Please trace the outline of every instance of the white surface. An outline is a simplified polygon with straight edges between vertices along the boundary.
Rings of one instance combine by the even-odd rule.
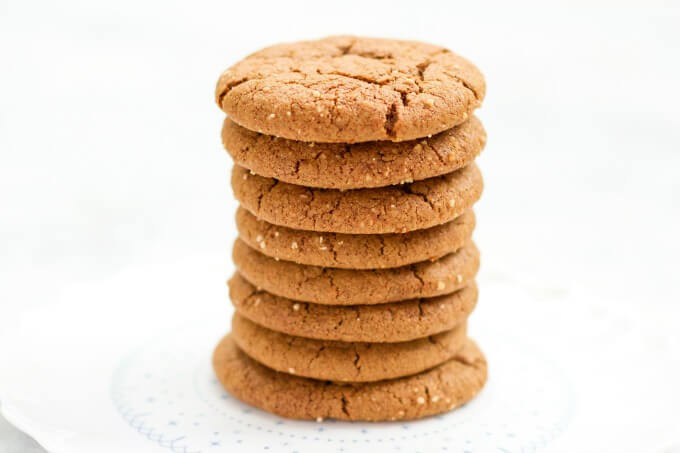
[[[481,301],[471,327],[482,345],[504,340],[486,329],[498,316],[520,335],[544,350],[571,373],[579,406],[567,433],[546,447],[552,451],[676,451],[680,446],[679,388],[668,384],[678,377],[680,298],[678,272],[680,209],[680,114],[679,10],[651,2],[638,7],[612,2],[577,8],[488,4],[365,2],[322,3],[279,2],[265,5],[251,2],[22,2],[0,3],[0,101],[0,336],[33,309],[56,310],[54,325],[67,325],[75,319],[94,333],[123,299],[145,308],[161,302],[172,313],[211,313],[213,318],[228,315],[224,281],[232,269],[228,259],[235,205],[227,185],[227,160],[217,138],[222,116],[211,100],[218,72],[235,60],[267,43],[337,33],[350,33],[417,38],[445,44],[476,62],[486,74],[489,90],[481,116],[489,132],[489,144],[480,161],[486,182],[476,238],[483,253]],[[497,290],[502,284],[526,295],[523,307],[515,307]],[[130,322],[147,323],[149,333],[166,326],[163,311]],[[26,362],[41,360],[40,350],[52,340],[41,332],[32,332],[34,354]],[[88,300],[95,312],[73,313],[53,307]],[[24,376],[48,396],[53,389],[47,376]],[[91,370],[87,338],[76,337],[82,344],[82,370]],[[0,437],[0,451],[22,448]],[[0,383],[6,370],[24,363],[0,363]],[[110,346],[123,347],[124,334],[110,338]],[[23,351],[27,345],[4,342],[4,347]]]

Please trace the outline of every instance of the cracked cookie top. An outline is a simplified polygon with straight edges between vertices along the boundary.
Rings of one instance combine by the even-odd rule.
[[[396,143],[384,141],[352,144],[301,142],[258,133],[239,126],[229,118],[225,119],[222,131],[223,144],[236,163],[260,175],[278,179],[289,183],[311,187],[345,189],[380,187],[430,178],[454,171],[471,163],[481,152],[486,141],[486,134],[480,121],[473,114],[468,121],[429,138]]]
[[[263,49],[245,58],[221,74],[216,87],[216,101],[232,120],[245,128],[266,134],[302,141],[351,143],[380,140],[405,141],[436,134],[464,122],[475,108],[479,107],[485,95],[485,84],[482,74],[473,64],[445,48],[421,42],[339,36],[313,41],[281,44]]]

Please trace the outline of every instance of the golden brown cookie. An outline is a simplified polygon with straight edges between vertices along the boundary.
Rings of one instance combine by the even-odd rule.
[[[280,416],[297,419],[320,420],[328,418],[346,420],[380,421],[416,419],[452,410],[471,400],[483,387],[487,377],[487,364],[484,356],[474,342],[467,340],[466,344],[451,360],[422,373],[406,377],[368,383],[340,384],[295,376],[271,370],[250,358],[238,348],[230,336],[225,336],[217,346],[213,355],[213,366],[220,383],[235,397],[249,404]]]
[[[232,337],[239,348],[249,356],[269,368],[290,374],[317,379],[341,382],[369,382],[412,375],[434,367],[452,358],[462,347],[466,339],[466,326],[465,322],[451,330],[427,337],[405,342],[387,343],[343,342],[311,339],[284,334],[260,326],[235,313],[232,322]]]
[[[482,74],[473,64],[444,48],[420,42],[340,36],[313,41],[281,44],[263,49],[245,58],[221,74],[216,89],[216,102],[236,122],[247,129],[300,141],[351,143],[376,140],[404,141],[435,134],[464,122],[472,111],[480,105],[485,93],[485,84]]]
[[[479,266],[479,253],[475,245],[470,241],[457,252],[447,255],[433,262],[427,261],[397,268],[368,270],[337,269],[303,265],[282,260],[278,261],[256,251],[237,238],[234,244],[233,253],[233,260],[240,274],[253,285],[276,295],[300,301],[332,305],[352,305],[375,304],[418,298],[431,297],[451,293],[469,285],[473,280]]]
[[[270,223],[295,229],[353,234],[373,234],[400,233],[429,228],[451,221],[470,208],[480,198],[483,187],[482,177],[475,163],[449,174],[407,184],[378,188],[342,191],[331,189],[316,189],[284,183],[275,179],[254,175],[242,167],[234,165],[231,181],[235,196],[243,207],[258,217]]]
[[[466,319],[474,309],[476,305],[478,293],[476,284],[472,281],[467,287],[450,294],[424,299],[418,299],[375,305],[334,306],[300,302],[274,295],[262,290],[257,289],[236,273],[229,281],[229,292],[232,303],[238,313],[256,323],[273,330],[296,336],[325,340],[369,342],[402,342],[437,334],[454,328]]]
[[[481,152],[486,140],[486,134],[479,120],[473,116],[462,124],[429,138],[397,143],[384,141],[353,144],[309,143],[283,139],[254,132],[239,126],[229,119],[225,119],[222,131],[223,144],[236,163],[262,176],[273,178],[292,184],[323,188],[348,189],[380,187],[398,184],[402,182],[422,180],[452,172],[471,163]]]
[[[470,210],[451,221],[425,230],[418,230],[402,234],[387,234],[383,235],[326,233],[292,229],[274,225],[259,219],[243,208],[238,208],[236,215],[236,222],[239,233],[239,238],[265,255],[298,263],[318,266],[357,269],[368,269],[397,267],[422,261],[437,259],[459,249],[470,238],[475,225],[475,214]]]

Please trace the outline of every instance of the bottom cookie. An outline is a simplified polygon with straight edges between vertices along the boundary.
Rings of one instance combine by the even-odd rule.
[[[469,340],[455,357],[439,366],[418,374],[401,378],[361,384],[343,384],[294,376],[269,369],[250,358],[238,348],[229,334],[221,340],[213,353],[213,366],[220,383],[235,397],[249,404],[280,416],[297,419],[320,420],[326,418],[359,421],[379,421],[416,419],[448,411],[460,406],[474,397],[483,387],[487,377],[487,364],[483,354],[473,341]]]

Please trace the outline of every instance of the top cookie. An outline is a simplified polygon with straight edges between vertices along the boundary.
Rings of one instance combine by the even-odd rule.
[[[380,140],[405,141],[438,133],[464,122],[472,111],[480,105],[485,93],[485,82],[479,70],[465,59],[442,47],[411,41],[336,36],[314,41],[281,44],[263,49],[247,57],[222,73],[217,84],[216,101],[232,120],[246,128],[266,134],[302,141],[351,143]]]

